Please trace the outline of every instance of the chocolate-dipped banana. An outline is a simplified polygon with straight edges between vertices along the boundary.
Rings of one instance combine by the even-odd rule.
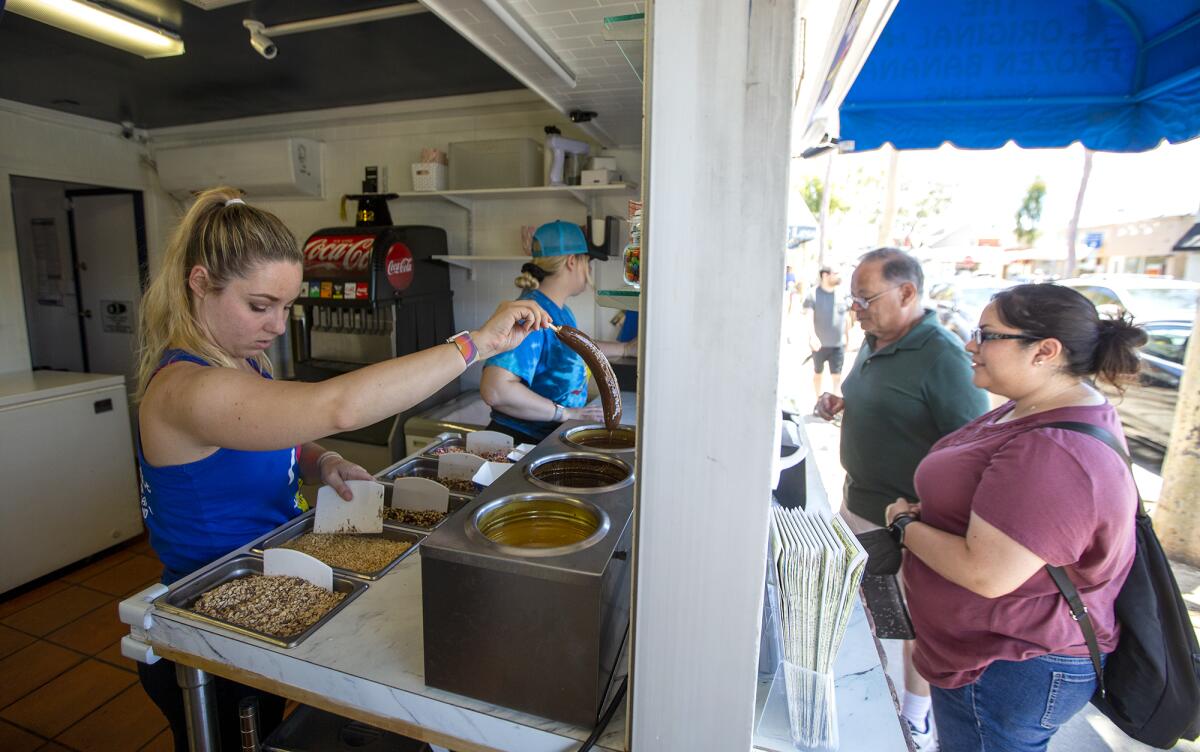
[[[594,341],[578,329],[568,326],[560,326],[554,329],[560,340],[581,356],[595,377],[600,391],[606,429],[613,430],[619,427],[622,414],[622,403],[620,389],[616,376],[607,358]]]

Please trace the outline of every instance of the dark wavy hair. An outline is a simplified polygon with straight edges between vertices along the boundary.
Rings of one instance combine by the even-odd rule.
[[[1147,342],[1147,334],[1126,315],[1116,318],[1101,318],[1092,302],[1072,288],[1051,284],[1022,284],[1003,290],[992,298],[998,315],[1003,323],[1039,339],[1055,338],[1061,342],[1065,351],[1067,372],[1078,377],[1098,377],[1120,390],[1138,373],[1140,366],[1136,351]]]

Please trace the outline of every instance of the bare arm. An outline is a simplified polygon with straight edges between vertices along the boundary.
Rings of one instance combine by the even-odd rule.
[[[251,451],[265,451],[308,443],[327,435],[365,426],[401,412],[424,399],[465,370],[465,363],[456,346],[447,344],[362,368],[319,383],[267,380],[248,372],[181,362],[165,367],[152,382],[143,403],[142,424],[152,446],[162,441],[177,447],[219,447]],[[502,304],[493,317],[472,336],[483,358],[515,347],[528,332],[544,327],[551,319],[541,308],[525,300]],[[162,458],[150,457],[152,463]]]
[[[956,536],[919,521],[909,524],[904,531],[904,543],[909,551],[941,576],[962,587],[986,598],[996,598],[1012,592],[1034,575],[1047,562],[972,512],[965,537]],[[901,501],[888,507],[887,514],[889,523],[898,513],[918,507]]]
[[[540,395],[525,385],[517,375],[498,366],[484,367],[480,388],[481,395],[486,403],[506,414],[524,420],[549,422],[553,420],[556,410],[555,403],[550,399]],[[602,417],[602,411],[600,407],[565,408],[564,419],[598,419]]]

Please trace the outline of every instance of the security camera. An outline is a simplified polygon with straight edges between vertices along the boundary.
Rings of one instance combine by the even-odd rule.
[[[249,19],[244,19],[243,26],[250,32],[250,42],[253,48],[264,58],[269,60],[275,58],[277,54],[277,46],[265,33],[265,26],[260,22]]]
[[[135,124],[131,121],[121,121],[121,136],[126,140],[133,140],[137,134]]]

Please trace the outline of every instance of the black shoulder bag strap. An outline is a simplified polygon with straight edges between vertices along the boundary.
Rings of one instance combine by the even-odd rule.
[[[1046,564],[1045,568],[1069,605],[1073,619],[1078,623],[1086,641],[1097,678],[1098,691],[1101,697],[1106,696],[1100,652],[1094,629],[1088,611],[1075,587],[1064,569]],[[1108,431],[1094,424],[1072,421],[1061,421],[1042,425],[1037,428],[1055,428],[1072,431],[1088,435],[1099,440],[1111,448],[1120,456],[1132,473],[1132,461],[1118,440]],[[1138,515],[1145,514],[1139,491],[1138,492]]]

